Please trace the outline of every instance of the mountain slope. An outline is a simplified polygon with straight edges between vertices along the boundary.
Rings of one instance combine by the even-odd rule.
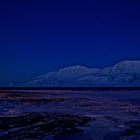
[[[74,66],[61,69],[59,71],[53,72],[48,73],[37,77],[23,84],[22,85],[22,86],[37,87],[77,87],[75,86],[82,87],[88,87],[93,86],[97,87],[102,86],[129,86],[127,87],[134,86],[140,86],[140,61],[123,61],[117,64],[112,67],[100,69],[96,68],[89,68],[82,66]]]

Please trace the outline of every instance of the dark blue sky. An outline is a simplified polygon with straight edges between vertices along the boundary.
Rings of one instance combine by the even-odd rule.
[[[137,0],[82,0],[18,0],[1,0],[0,5],[0,75],[1,78],[0,83],[7,83],[10,81],[16,81],[28,79],[35,75],[54,70],[71,65],[85,65],[89,67],[100,67],[109,66],[126,59],[140,59],[140,2]]]

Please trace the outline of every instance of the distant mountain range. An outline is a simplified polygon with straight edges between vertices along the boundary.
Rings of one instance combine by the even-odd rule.
[[[136,60],[138,61],[123,61],[111,67],[103,68],[104,69],[96,68],[89,68],[82,66],[73,66],[65,68],[63,68],[58,71],[56,71],[41,75],[32,79],[32,80],[26,82],[22,84],[17,85],[19,86],[32,87],[109,87],[118,87],[116,86],[123,87],[128,87],[139,86],[140,88],[140,61]]]

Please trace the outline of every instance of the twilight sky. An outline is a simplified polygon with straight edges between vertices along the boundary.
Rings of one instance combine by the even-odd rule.
[[[33,76],[64,67],[72,65],[84,65],[90,67],[101,67],[110,66],[122,60],[129,59],[140,59],[140,1],[136,0],[0,0],[0,72],[0,84],[4,85],[12,81],[20,81],[29,79]]]

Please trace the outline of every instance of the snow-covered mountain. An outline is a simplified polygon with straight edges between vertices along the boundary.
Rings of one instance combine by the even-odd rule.
[[[140,86],[140,61],[136,60],[138,61],[123,61],[111,67],[101,69],[97,68],[89,68],[82,66],[73,66],[61,69],[58,71],[52,72],[36,77],[33,79],[29,81],[24,83],[22,86],[37,87],[89,87],[111,86],[129,86],[127,87],[134,86]]]

